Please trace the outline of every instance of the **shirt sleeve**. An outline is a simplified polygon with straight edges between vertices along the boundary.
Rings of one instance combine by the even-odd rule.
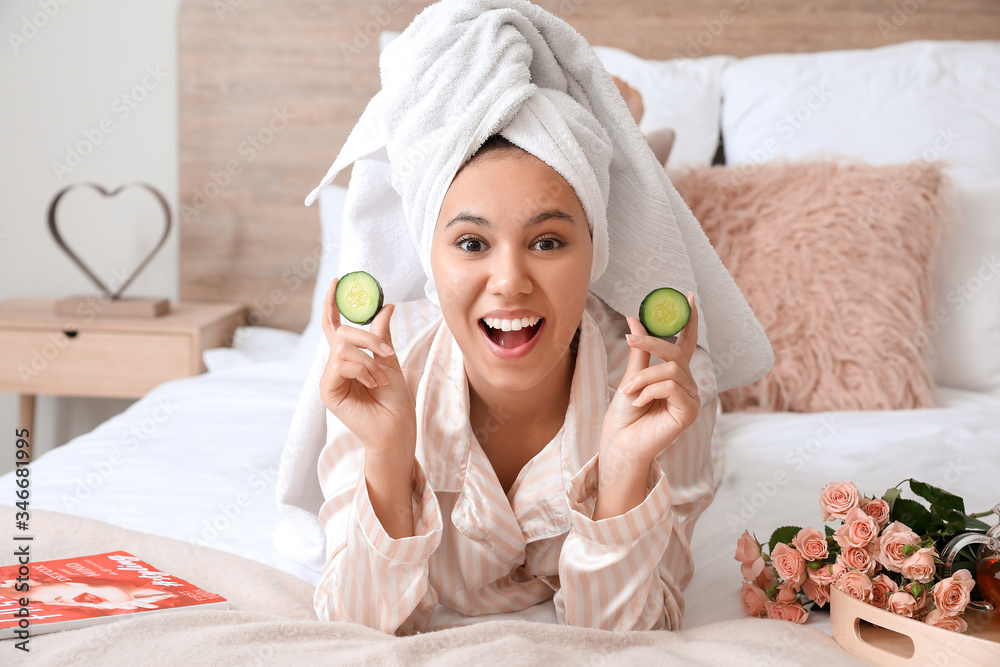
[[[639,505],[622,515],[596,521],[592,519],[598,491],[597,455],[572,478],[568,492],[571,526],[560,553],[559,570],[560,587],[554,599],[558,621],[564,624],[613,630],[679,629],[684,605],[682,590],[694,573],[690,541],[697,518],[711,502],[722,478],[722,446],[714,429],[720,404],[712,364],[708,354],[698,347],[690,365],[699,389],[701,405],[698,417],[675,442],[653,461],[647,483],[646,497]]]
[[[437,604],[438,596],[428,580],[428,561],[441,542],[442,520],[437,499],[418,460],[414,465],[411,500],[414,519],[414,536],[394,540],[384,529],[371,504],[365,479],[363,444],[328,412],[328,422],[336,422],[339,428],[326,446],[320,458],[319,474],[325,500],[318,516],[326,537],[327,557],[314,597],[314,603],[318,616],[324,620],[356,622],[391,634],[405,635],[423,630]]]

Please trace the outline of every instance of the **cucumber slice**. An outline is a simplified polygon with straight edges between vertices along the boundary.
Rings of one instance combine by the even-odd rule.
[[[381,287],[375,278],[363,270],[345,274],[338,282],[335,294],[335,301],[338,309],[345,318],[354,323],[364,325],[369,324],[374,318],[383,305],[383,293]]]
[[[648,332],[652,335],[663,338],[674,336],[681,331],[688,322],[691,314],[690,306],[685,295],[674,288],[657,288],[646,296],[639,307],[639,319]]]

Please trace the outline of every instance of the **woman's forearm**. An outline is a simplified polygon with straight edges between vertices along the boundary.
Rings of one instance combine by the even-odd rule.
[[[623,454],[612,446],[603,448],[598,458],[598,490],[592,519],[596,521],[624,514],[638,506],[645,499],[652,461],[636,460]]]
[[[414,536],[414,519],[412,507],[414,458],[412,454],[408,456],[373,455],[366,451],[365,466],[365,477],[370,500],[377,517],[388,535],[394,539],[399,539]]]

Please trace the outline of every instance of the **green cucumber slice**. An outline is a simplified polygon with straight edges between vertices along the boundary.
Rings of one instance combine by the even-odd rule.
[[[364,325],[369,324],[374,318],[383,305],[383,290],[375,278],[363,270],[345,274],[338,282],[335,294],[335,301],[338,309],[345,318],[354,323]]]
[[[656,289],[649,293],[642,302],[639,309],[639,318],[642,324],[651,335],[664,338],[673,336],[680,332],[689,321],[691,312],[690,306],[685,295],[673,288],[666,287]]]

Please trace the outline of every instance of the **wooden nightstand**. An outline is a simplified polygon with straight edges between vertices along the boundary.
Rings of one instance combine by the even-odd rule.
[[[0,302],[0,391],[20,394],[20,428],[27,427],[34,433],[34,402],[37,394],[115,398],[139,398],[161,382],[205,372],[201,354],[206,349],[228,346],[237,327],[245,323],[245,306],[227,303],[189,302],[172,303],[170,313],[156,318],[124,318],[94,317],[91,310],[75,318],[56,315],[55,300],[18,298]]]

